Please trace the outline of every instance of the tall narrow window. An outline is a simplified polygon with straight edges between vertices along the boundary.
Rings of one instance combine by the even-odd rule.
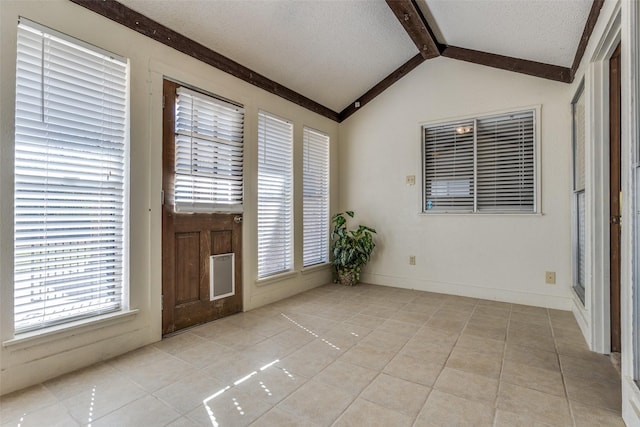
[[[585,240],[586,236],[585,219],[585,114],[584,83],[581,83],[572,105],[573,125],[572,133],[573,137],[573,236],[573,286],[576,293],[584,304],[585,294]]]
[[[533,110],[528,110],[424,127],[424,205],[423,212],[518,213],[536,212],[535,176],[535,115]]]
[[[17,61],[16,75],[14,265],[14,324],[16,334],[82,318],[119,310],[125,305],[123,294],[126,266],[128,170],[128,64],[126,60],[21,18],[18,28]]]
[[[328,262],[329,222],[329,137],[325,134],[305,127],[303,143],[303,266],[308,266]]]
[[[262,278],[287,271],[293,269],[293,130],[293,125],[288,121],[261,111],[258,118],[258,277]]]
[[[241,213],[243,206],[243,140],[244,110],[239,106],[180,86],[177,90],[175,141],[175,181],[174,186],[175,208],[176,212],[220,212]]]

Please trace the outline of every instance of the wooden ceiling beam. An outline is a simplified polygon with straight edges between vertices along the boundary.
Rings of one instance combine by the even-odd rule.
[[[437,41],[435,36],[419,8],[414,0],[385,0],[388,5],[416,46],[421,55],[425,59],[429,59],[441,55],[441,47]]]
[[[450,58],[478,64],[505,70],[566,83],[572,82],[572,74],[570,68],[505,56],[453,46],[446,46],[442,52],[442,56]]]
[[[133,10],[114,0],[71,0],[72,2],[88,9],[165,45],[181,52],[242,80],[323,116],[335,121],[339,120],[338,113],[238,63],[204,46]]]
[[[597,21],[602,7],[604,3],[604,0],[594,0],[587,19],[574,59],[571,69],[571,82],[575,78],[575,74],[580,64],[589,40]]]

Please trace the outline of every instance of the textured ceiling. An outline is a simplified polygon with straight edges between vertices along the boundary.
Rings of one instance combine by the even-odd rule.
[[[567,67],[571,67],[592,4],[591,0],[418,0],[418,5],[430,24],[440,43],[507,56]]]
[[[337,112],[341,111],[379,82],[419,52],[384,0],[117,0],[122,4],[199,43]],[[434,32],[439,43],[512,57],[567,67],[571,67],[593,0],[415,0]]]
[[[307,97],[338,112],[416,54],[415,46],[384,1],[232,1],[210,0],[119,0],[126,6]]]

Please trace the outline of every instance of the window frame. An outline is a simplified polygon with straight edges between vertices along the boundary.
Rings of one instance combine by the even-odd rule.
[[[331,140],[330,136],[326,133],[304,125],[303,132],[303,163],[308,153],[307,144],[309,140],[309,133],[314,134],[324,139],[323,143],[326,143],[326,148],[323,146],[323,156],[326,156],[324,167],[324,171],[327,181],[322,183],[324,192],[323,196],[325,200],[324,215],[322,219],[324,230],[321,243],[317,245],[322,253],[320,258],[314,259],[307,263],[305,256],[307,249],[306,243],[307,231],[306,233],[307,220],[304,213],[305,211],[307,198],[305,190],[306,179],[307,175],[306,170],[307,165],[303,164],[303,171],[302,175],[303,187],[303,247],[303,268],[308,268],[319,265],[325,264],[329,262],[330,232],[330,198],[331,194],[330,187]]]
[[[209,213],[242,214],[244,209],[244,163],[245,123],[246,117],[244,106],[221,97],[181,83],[177,82],[178,86],[175,99],[174,156],[173,196],[174,212],[180,214]],[[207,201],[204,196],[204,191],[196,192],[190,201],[179,201],[180,192],[176,191],[177,183],[191,181],[193,187],[197,187],[196,182],[215,181],[211,176],[193,173],[193,169],[197,167],[194,163],[197,156],[191,153],[188,166],[192,169],[192,173],[179,173],[180,169],[178,153],[183,146],[190,145],[179,143],[180,138],[186,139],[191,138],[190,149],[203,147],[211,149],[215,160],[224,146],[233,147],[228,152],[235,154],[240,154],[240,161],[239,172],[230,166],[223,176],[229,182],[239,177],[239,191],[235,188],[226,195],[228,200],[233,202],[226,203],[210,200],[216,198],[220,200],[221,192],[211,191],[216,194]],[[242,123],[238,134],[234,134],[229,138],[219,138],[197,132],[198,124],[198,119],[193,117],[201,112],[210,113],[213,124],[207,126],[212,133],[219,133],[220,127],[232,126],[232,122]],[[181,128],[179,124],[180,119],[178,110],[181,104],[181,96],[191,100],[191,132]],[[200,103],[215,104],[215,114],[213,108],[206,110],[196,106],[194,100]],[[225,116],[223,126],[219,124],[221,116]],[[194,143],[195,138],[209,143]],[[222,157],[223,160],[230,160],[231,154]],[[232,119],[227,117],[234,115],[241,117]],[[211,164],[205,163],[206,167],[216,163],[212,160]],[[234,145],[241,145],[238,150]],[[231,140],[239,138],[239,142]]]
[[[130,114],[131,90],[130,92],[131,68],[129,59],[42,25],[20,16],[16,29],[18,34],[17,40],[20,40],[20,24],[28,28],[23,31],[29,31],[35,34],[41,33],[43,49],[45,45],[44,40],[51,39],[53,44],[57,43],[61,46],[67,46],[70,51],[69,55],[77,55],[84,51],[89,55],[106,58],[118,63],[117,67],[122,68],[122,98],[116,98],[121,101],[122,108],[119,113],[121,117],[121,128],[114,128],[109,130],[121,129],[122,135],[118,140],[121,148],[114,150],[121,153],[121,168],[113,169],[122,173],[122,181],[119,200],[115,218],[122,218],[121,231],[114,233],[113,248],[119,248],[114,259],[119,262],[115,268],[116,289],[118,301],[115,307],[107,308],[99,304],[92,310],[81,313],[74,312],[79,308],[70,308],[73,314],[50,320],[50,316],[43,312],[42,319],[39,323],[21,327],[16,327],[16,283],[15,279],[16,271],[16,239],[19,234],[16,231],[16,221],[21,214],[17,213],[18,205],[15,201],[12,208],[13,232],[13,245],[12,249],[14,261],[12,265],[12,274],[14,278],[12,292],[12,319],[14,341],[18,342],[26,337],[40,336],[52,332],[70,330],[89,323],[100,323],[107,319],[117,318],[132,313],[129,309],[129,267],[130,214]],[[18,126],[17,122],[19,109],[17,105],[19,99],[18,92],[18,69],[16,71],[15,104],[14,111],[15,137],[12,152],[15,161],[19,149],[18,136],[19,128],[24,128],[20,132],[38,128],[30,125]],[[89,138],[79,134],[74,136],[62,129],[59,137],[50,140],[60,142],[56,145],[64,144],[65,148],[68,144],[75,144],[70,140],[75,139],[87,142],[83,138]],[[14,202],[18,194],[15,187],[17,176],[16,160],[12,172]],[[61,183],[68,179],[63,170],[58,168],[52,170],[61,173]],[[60,83],[49,86],[44,84],[44,79],[40,90],[47,88],[57,88],[61,87]],[[52,243],[43,238],[42,248],[50,248]],[[77,76],[67,75],[71,83],[78,83]],[[76,113],[76,116],[68,117],[63,116],[64,120],[88,116]],[[48,184],[39,184],[34,185],[44,185],[43,190],[49,195],[52,190],[47,189]],[[111,176],[111,174],[105,174],[103,169],[91,176],[99,175]],[[83,57],[83,64],[89,64],[89,57]],[[45,108],[43,103],[42,110],[42,118],[46,117]],[[16,70],[18,67],[19,56],[16,55]],[[53,271],[50,269],[43,269],[43,274]],[[64,276],[68,287],[70,278]],[[44,59],[47,53],[43,50],[41,54]],[[103,179],[97,182],[107,182],[109,178]],[[100,156],[102,163],[107,161]],[[42,147],[46,147],[47,143],[42,143]],[[41,211],[43,215],[47,215],[46,211]],[[104,284],[96,284],[95,286],[104,286]],[[75,229],[82,230],[77,225]],[[34,153],[41,153],[41,151],[34,151]],[[58,288],[65,285],[61,283]],[[76,268],[81,269],[81,264]],[[57,56],[58,59],[65,56]]]
[[[497,215],[501,216],[512,215],[519,216],[542,215],[541,166],[541,116],[542,106],[538,104],[478,114],[474,114],[426,121],[419,123],[421,151],[421,205],[419,214],[425,216],[452,215]],[[533,130],[534,134],[533,143],[533,209],[529,211],[505,210],[478,210],[476,188],[473,195],[474,201],[472,210],[430,210],[426,208],[426,187],[427,181],[425,164],[426,158],[425,128],[457,124],[461,122],[480,120],[501,116],[521,113],[530,111],[533,113]],[[476,127],[474,125],[474,184],[475,188],[477,169]]]
[[[586,293],[586,247],[586,225],[584,222],[586,219],[586,211],[583,214],[583,224],[582,224],[584,235],[580,236],[580,203],[584,204],[584,209],[586,210],[586,171],[583,171],[584,175],[581,188],[577,181],[577,164],[576,160],[577,152],[577,138],[576,105],[581,99],[586,109],[586,95],[584,77],[578,86],[571,103],[571,146],[572,151],[571,155],[572,167],[572,203],[572,269],[573,277],[571,287],[584,307],[585,303]],[[586,128],[582,129],[583,143],[582,151],[583,159],[583,168],[586,168]],[[583,238],[585,247],[582,248],[584,256],[583,265],[584,271],[580,272],[580,237]],[[586,110],[583,120],[583,125],[586,126]],[[579,283],[581,277],[584,283]]]
[[[258,128],[256,133],[257,145],[257,171],[256,176],[257,182],[256,189],[257,203],[256,212],[257,230],[256,234],[257,242],[256,253],[257,269],[257,280],[260,281],[276,276],[288,273],[294,271],[294,225],[295,219],[294,198],[294,182],[295,178],[294,163],[295,138],[293,121],[261,109],[258,112],[257,122]],[[288,174],[284,178],[283,182],[288,186],[288,199],[287,209],[289,217],[288,225],[281,224],[283,228],[287,231],[285,238],[286,244],[282,254],[283,269],[269,269],[265,271],[261,270],[261,246],[266,242],[262,242],[260,237],[261,231],[260,219],[261,215],[260,191],[261,171],[260,153],[262,141],[261,140],[261,129],[262,123],[261,119],[263,116],[269,119],[287,124],[290,130],[289,134],[288,149]]]

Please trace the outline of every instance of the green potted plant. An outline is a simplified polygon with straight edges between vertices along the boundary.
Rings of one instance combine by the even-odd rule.
[[[338,282],[344,285],[352,286],[358,283],[360,279],[361,267],[367,263],[375,246],[373,239],[373,234],[377,232],[372,228],[360,224],[357,229],[351,230],[347,229],[347,217],[354,218],[354,211],[348,211],[335,214],[332,218],[333,230],[331,236],[332,241],[331,248],[333,259],[332,264],[334,265]]]

